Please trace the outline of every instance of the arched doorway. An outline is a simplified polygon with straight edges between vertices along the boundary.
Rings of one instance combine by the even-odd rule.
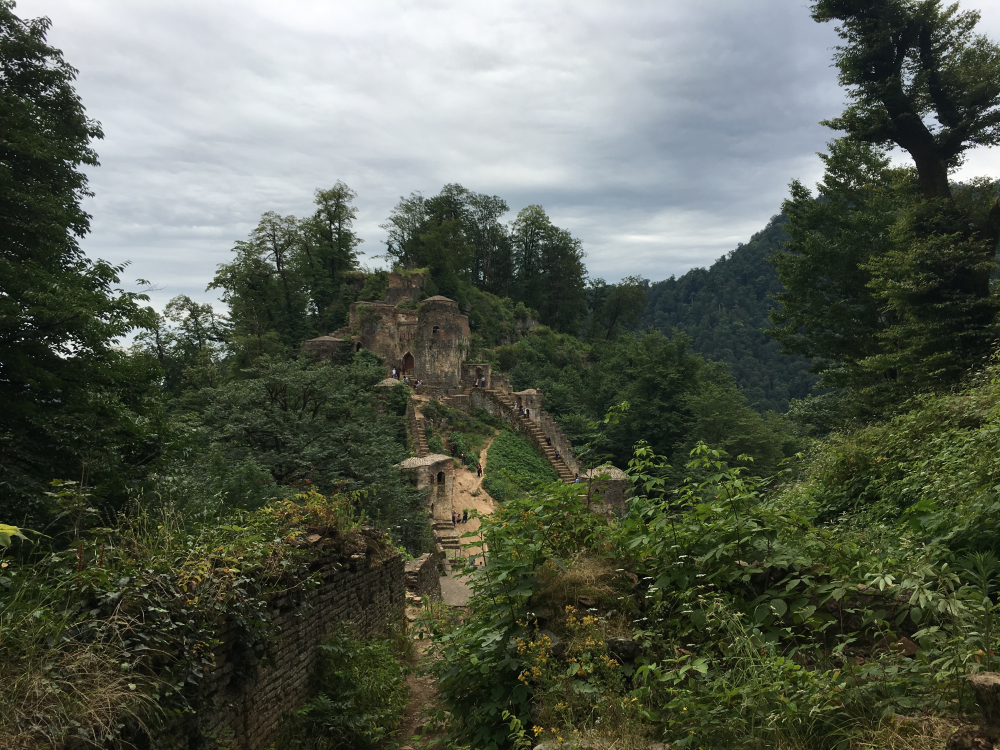
[[[445,482],[445,476],[444,472],[439,472],[437,475],[437,483],[442,486]]]
[[[361,351],[363,347],[361,342],[357,342],[355,346],[355,352],[357,352]]]
[[[411,353],[407,352],[404,356],[402,362],[402,367],[405,372],[409,372],[412,371],[415,365],[415,360]]]

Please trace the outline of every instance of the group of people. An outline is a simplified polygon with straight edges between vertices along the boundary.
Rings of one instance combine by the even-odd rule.
[[[467,523],[469,514],[468,509],[463,509],[462,513],[453,509],[452,516],[453,523],[457,525]]]
[[[474,381],[474,387],[485,387],[486,383],[486,380],[485,376],[481,377],[477,376]]]
[[[463,451],[459,457],[464,466],[469,466],[471,458]],[[481,462],[477,462],[476,468],[477,472],[477,477],[482,478],[483,476],[484,470]],[[457,447],[453,442],[450,447],[452,456],[455,457],[457,452]]]
[[[400,380],[407,385],[411,384],[409,375],[407,376],[405,371],[394,366],[391,370],[391,379]],[[416,389],[423,385],[423,381],[418,379],[413,386]]]

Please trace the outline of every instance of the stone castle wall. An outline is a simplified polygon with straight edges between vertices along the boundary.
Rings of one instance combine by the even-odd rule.
[[[427,596],[441,600],[442,596],[437,558],[436,553],[425,553],[425,554],[407,563],[405,567],[406,575],[407,590],[419,596]]]
[[[219,644],[214,647],[215,665],[203,680],[194,715],[185,716],[178,724],[156,732],[187,750],[199,750],[222,746],[235,750],[266,750],[274,740],[284,714],[294,711],[313,696],[312,683],[322,640],[341,623],[349,623],[360,638],[383,632],[402,613],[405,605],[405,575],[402,557],[391,549],[387,552],[354,554],[345,559],[339,555],[316,558],[311,567],[323,577],[321,585],[309,591],[300,587],[272,596],[268,603],[275,635],[267,647],[267,655],[262,661],[239,647],[236,625],[218,634]]]

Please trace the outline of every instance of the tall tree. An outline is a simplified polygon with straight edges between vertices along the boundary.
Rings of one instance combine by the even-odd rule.
[[[872,287],[871,261],[888,253],[894,245],[892,229],[906,203],[906,170],[891,170],[887,155],[875,147],[847,139],[831,142],[829,154],[820,155],[827,167],[817,197],[798,181],[792,182],[790,199],[784,203],[788,251],[776,253],[770,258],[787,290],[774,295],[782,307],[770,311],[774,327],[770,332],[790,354],[798,354],[814,359],[814,370],[822,374],[821,387],[864,387],[878,379],[861,363],[882,351],[879,337],[896,318],[892,310],[885,310]],[[889,372],[883,376],[891,379],[896,374]]]
[[[592,312],[589,334],[591,338],[599,337],[610,340],[626,329],[635,327],[646,306],[649,282],[638,276],[629,276],[617,284],[608,285],[601,278],[589,284],[588,291]]]
[[[880,146],[895,144],[908,152],[916,165],[921,192],[926,199],[950,197],[949,171],[970,147],[1000,144],[1000,49],[985,36],[973,33],[981,15],[974,11],[960,12],[958,2],[943,8],[940,0],[819,0],[812,5],[813,18],[819,22],[840,21],[837,31],[846,44],[836,49],[835,62],[851,103],[840,117],[826,122],[832,128],[845,131],[854,139]]]
[[[503,297],[509,296],[513,273],[513,261],[510,234],[501,220],[509,210],[508,204],[498,196],[470,193],[467,198],[464,219],[466,233],[474,248],[473,267],[473,280],[478,289]]]
[[[237,242],[233,248],[236,258],[230,263],[221,265],[208,289],[222,289],[222,299],[229,305],[234,337],[249,351],[272,351],[275,341],[288,348],[293,348],[314,333],[309,310],[310,297],[301,257],[304,245],[298,220],[291,216],[283,217],[273,212],[266,212],[247,240]]]
[[[586,311],[586,270],[583,260],[584,254],[580,242],[567,231],[554,225],[540,205],[531,205],[521,211],[511,226],[514,269],[513,297],[527,306],[539,311],[541,322],[564,332],[576,333]]]
[[[353,203],[358,195],[339,179],[332,188],[326,190],[318,189],[315,194],[316,212],[301,223],[302,254],[300,260],[302,271],[315,311],[315,331],[329,332],[343,325],[343,305],[338,305],[344,275],[357,267],[358,247],[364,242],[352,229],[358,212]]]
[[[146,297],[117,289],[123,267],[87,259],[78,242],[88,232],[90,216],[81,208],[82,199],[90,194],[82,167],[98,165],[91,141],[102,136],[100,125],[89,119],[73,87],[76,72],[46,40],[48,19],[22,20],[13,13],[14,2],[0,0],[0,187],[0,516],[38,523],[40,485],[54,478],[118,482],[126,469],[156,452],[145,430],[156,407],[149,391],[156,378],[156,363],[144,355],[129,356],[115,344],[133,328],[152,323],[152,311],[140,304]]]
[[[974,31],[979,15],[929,0],[817,0],[812,7],[815,21],[840,21],[837,31],[845,42],[834,56],[851,103],[840,117],[824,123],[847,133],[845,142],[832,144],[822,196],[834,205],[809,209],[807,193],[794,184],[792,201],[786,205],[793,237],[788,256],[779,256],[777,264],[787,291],[781,298],[787,310],[773,316],[789,349],[823,357],[817,364],[852,388],[883,393],[889,406],[912,392],[954,382],[989,355],[995,338],[998,301],[989,283],[1000,234],[1000,203],[984,181],[974,190],[957,193],[948,176],[970,147],[1000,143],[1000,47]],[[913,158],[914,170],[889,170],[883,149],[898,145]],[[854,177],[843,181],[851,159],[855,159]],[[832,297],[828,309],[819,304],[824,293]]]

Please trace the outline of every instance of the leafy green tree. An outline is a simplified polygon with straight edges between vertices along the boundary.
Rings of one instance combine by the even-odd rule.
[[[331,189],[316,191],[315,200],[317,208],[314,214],[301,222],[301,254],[298,261],[315,310],[313,327],[318,333],[331,332],[346,322],[347,307],[342,300],[344,275],[357,268],[358,246],[364,242],[353,230],[353,223],[357,216],[357,208],[352,204],[358,195],[339,179]]]
[[[275,485],[298,489],[310,485],[322,492],[370,490],[363,504],[366,512],[411,549],[420,549],[426,541],[427,522],[420,495],[406,483],[394,465],[406,457],[404,416],[380,403],[374,387],[384,376],[383,366],[370,352],[360,352],[345,366],[261,357],[239,377],[202,389],[188,400],[190,410],[184,421],[195,430],[191,439],[198,453],[225,466],[254,466],[268,475]]]
[[[770,258],[787,290],[774,294],[781,306],[770,313],[775,326],[770,332],[788,352],[815,359],[814,369],[822,374],[821,386],[863,388],[877,379],[861,364],[881,350],[879,337],[891,323],[892,311],[886,311],[872,288],[871,260],[887,254],[894,245],[893,228],[906,201],[906,170],[890,170],[888,156],[871,146],[846,139],[831,142],[829,154],[820,155],[827,167],[817,198],[797,180],[791,184],[791,198],[783,204],[788,236],[787,251],[779,251]]]
[[[81,200],[90,194],[82,167],[98,165],[91,141],[103,136],[99,124],[89,119],[73,87],[76,72],[46,40],[48,19],[22,20],[13,13],[14,3],[4,0],[0,5],[0,222],[0,516],[14,522],[25,520],[36,529],[44,525],[39,486],[55,477],[105,485],[101,494],[107,502],[126,483],[129,472],[155,456],[159,405],[151,389],[157,376],[156,362],[144,355],[129,355],[115,344],[134,328],[152,323],[152,311],[141,305],[146,297],[116,288],[124,267],[86,258],[78,242],[88,232],[90,216],[81,208]]]
[[[567,231],[553,225],[541,206],[531,205],[522,210],[512,224],[513,259],[515,271],[513,297],[528,307],[539,311],[541,322],[563,332],[576,332],[586,312],[586,268],[583,262],[584,254],[580,242]]]
[[[164,390],[178,396],[184,388],[200,384],[210,384],[221,375],[220,366],[227,352],[225,345],[229,338],[228,320],[214,311],[211,305],[198,303],[185,295],[179,295],[168,302],[162,315],[157,314],[153,325],[136,336],[136,344],[143,350],[155,357],[164,373]]]
[[[602,337],[606,340],[610,340],[624,330],[633,328],[638,324],[640,316],[646,307],[649,282],[638,276],[629,276],[617,284],[608,285],[601,278],[591,282],[588,286],[589,305],[592,311],[589,328],[589,334],[591,338]]]
[[[990,283],[1000,231],[1000,211],[995,187],[985,180],[957,190],[948,177],[970,147],[1000,143],[1000,47],[974,32],[979,14],[959,11],[957,4],[945,7],[937,0],[820,0],[813,4],[813,17],[820,22],[839,20],[838,33],[845,42],[834,58],[851,102],[842,116],[824,123],[848,134],[844,140],[832,143],[820,199],[833,205],[809,208],[810,194],[794,183],[792,199],[786,205],[793,237],[788,254],[775,260],[787,291],[780,297],[786,309],[773,316],[787,349],[823,358],[817,365],[829,384],[847,386],[866,408],[890,408],[913,392],[954,383],[989,356],[996,334],[995,319],[1000,305]],[[898,145],[913,158],[914,170],[890,170],[884,148]]]
[[[246,241],[237,241],[233,250],[237,257],[230,263],[221,265],[208,289],[222,289],[222,299],[229,305],[234,337],[248,350],[268,351],[275,339],[290,350],[314,333],[309,316],[310,294],[299,257],[303,244],[299,222],[292,216],[283,217],[268,211]]]
[[[507,203],[498,196],[470,193],[467,199],[465,214],[465,231],[474,248],[473,269],[473,283],[479,289],[501,297],[509,297],[513,274],[513,259],[510,233],[501,220],[509,210]]]
[[[945,7],[938,0],[820,0],[812,5],[813,18],[818,22],[839,21],[837,32],[845,42],[834,58],[851,103],[840,117],[826,122],[830,127],[847,132],[852,139],[880,146],[895,144],[909,153],[916,166],[920,191],[926,200],[951,197],[949,173],[969,148],[1000,144],[1000,48],[986,37],[973,33],[981,15],[974,11],[959,12],[958,2]]]

